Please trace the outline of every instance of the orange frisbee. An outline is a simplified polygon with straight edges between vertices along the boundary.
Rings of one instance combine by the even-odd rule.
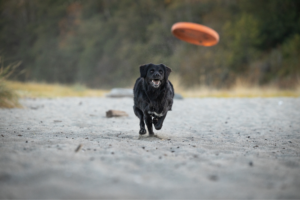
[[[219,36],[217,32],[210,28],[199,24],[187,22],[177,22],[179,23],[175,23],[172,27],[171,30],[174,36],[182,40],[192,44],[206,46],[212,46],[218,43],[219,39]]]

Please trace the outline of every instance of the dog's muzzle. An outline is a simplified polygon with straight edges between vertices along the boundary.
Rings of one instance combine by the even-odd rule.
[[[150,83],[151,83],[151,84],[154,88],[158,88],[161,84],[161,80],[157,79],[152,79]]]

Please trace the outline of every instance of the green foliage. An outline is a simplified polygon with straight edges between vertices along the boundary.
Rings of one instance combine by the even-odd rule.
[[[258,25],[258,29],[259,34],[260,42],[256,44],[257,47],[263,50],[274,48],[281,44],[287,39],[295,34],[300,32],[300,1],[296,0],[263,0],[265,1],[257,0],[242,0],[240,3],[241,9],[250,14],[257,19]]]
[[[146,63],[163,63],[172,68],[174,73],[180,74],[182,78],[182,84],[189,86],[202,84],[210,86],[226,87],[234,83],[236,77],[242,76],[252,82],[267,83],[290,79],[296,79],[299,74],[300,63],[299,57],[300,11],[300,0],[242,0],[238,1],[210,0],[134,0],[32,0],[28,1],[18,0],[0,0],[0,51],[10,60],[23,60],[19,70],[26,69],[26,73],[19,77],[20,80],[30,80],[67,83],[78,83],[93,87],[104,88],[115,86],[131,86],[139,74],[139,65]],[[170,29],[173,24],[180,21],[188,21],[203,24],[213,28],[220,34],[220,42],[215,47],[203,47],[191,45],[177,39],[170,33]]]
[[[258,36],[259,32],[258,31],[258,23],[255,18],[251,15],[243,13],[236,21],[232,22],[228,22],[224,25],[223,30],[225,38],[230,42],[226,42],[226,48],[232,53],[228,57],[228,61],[227,65],[235,72],[245,72],[247,69],[249,63],[256,58],[257,49],[255,47],[256,44],[260,43],[260,39]]]
[[[300,69],[299,65],[300,61],[300,34],[295,34],[295,35],[286,41],[282,46],[283,62],[283,66],[284,66],[279,72],[279,74],[282,76],[295,75],[300,75]]]

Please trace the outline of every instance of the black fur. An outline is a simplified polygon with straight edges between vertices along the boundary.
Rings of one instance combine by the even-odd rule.
[[[149,135],[154,135],[152,125],[153,124],[156,130],[161,130],[163,123],[168,111],[172,109],[174,94],[174,89],[172,83],[167,79],[171,72],[171,69],[162,64],[156,65],[152,63],[140,66],[140,77],[137,79],[133,90],[134,94],[134,104],[133,109],[135,114],[140,120],[140,129],[139,134],[146,134],[145,123],[146,123]],[[159,116],[156,115],[159,114]]]

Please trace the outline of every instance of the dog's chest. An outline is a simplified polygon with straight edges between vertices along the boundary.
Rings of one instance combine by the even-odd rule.
[[[150,103],[148,114],[159,117],[161,117],[164,115],[164,111],[163,113],[165,105],[160,102],[151,102],[151,105]]]
[[[156,113],[155,111],[151,112],[153,111],[148,111],[148,115],[149,114],[153,116],[162,117],[163,115],[163,113]]]

